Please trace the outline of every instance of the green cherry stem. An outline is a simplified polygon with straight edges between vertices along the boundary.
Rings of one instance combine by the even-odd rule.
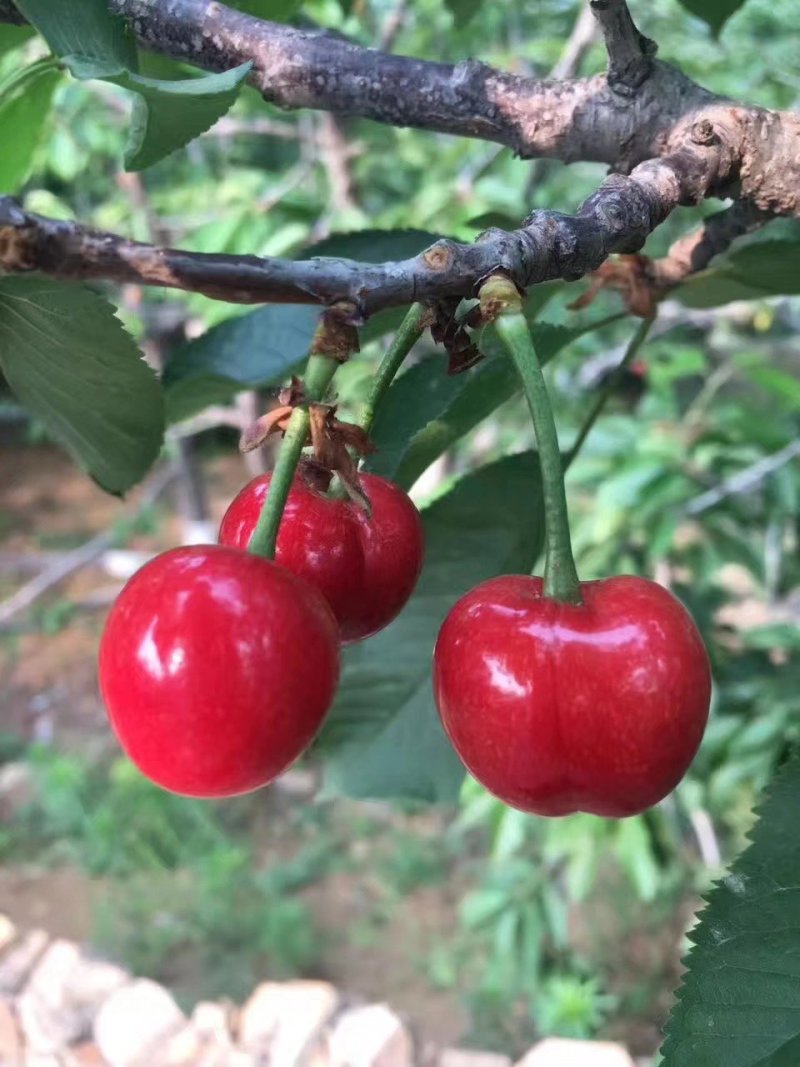
[[[265,502],[248,545],[248,551],[272,559],[275,554],[278,531],[295,472],[308,437],[310,418],[307,405],[296,407],[292,414],[278,453]],[[339,360],[326,355],[310,355],[303,380],[306,402],[311,403],[323,400],[328,387],[339,365]]]
[[[606,403],[615,390],[621,380],[625,370],[631,363],[647,338],[657,315],[655,311],[650,315],[642,320],[630,341],[621,361],[609,376],[603,388],[597,397],[594,404],[580,429],[576,438],[564,460],[565,473],[579,453],[595,422],[604,409]]]
[[[362,411],[359,423],[365,432],[369,433],[373,424],[376,412],[381,401],[411,349],[423,332],[426,307],[418,302],[410,307],[389,348],[380,363],[372,383],[371,389]]]
[[[500,312],[494,323],[497,332],[510,354],[520,376],[533,421],[541,469],[544,505],[545,540],[544,595],[559,601],[574,604],[582,604],[579,580],[572,551],[561,456],[555,423],[545,381],[528,325],[517,298],[515,303],[509,302]]]

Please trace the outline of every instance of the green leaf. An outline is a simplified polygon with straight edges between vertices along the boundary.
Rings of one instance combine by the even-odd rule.
[[[390,260],[396,261],[414,257],[431,245],[442,238],[441,234],[412,228],[387,230],[371,229],[334,234],[304,250],[297,258],[306,259],[319,257],[356,260],[374,263],[380,263]]]
[[[239,392],[244,388],[242,384],[224,376],[210,374],[178,380],[164,390],[165,412],[167,424],[171,426],[189,418],[211,406],[227,404]]]
[[[401,375],[389,389],[377,412],[372,435],[379,450],[368,459],[367,468],[408,488],[432,462],[455,442],[521,389],[518,375],[492,330],[486,330],[481,337],[481,349],[488,358],[470,370],[455,376],[446,375],[444,358],[439,353],[426,358]],[[533,321],[533,315],[526,309],[541,362],[546,363],[563,348],[584,334],[608,323],[609,318],[572,328]]]
[[[734,243],[729,251],[713,260],[709,268],[690,277],[673,291],[673,295],[687,306],[702,308],[717,306],[736,300],[762,299],[780,295],[800,294],[800,222],[793,220],[777,220],[756,233]]]
[[[300,0],[233,0],[229,5],[243,12],[261,19],[277,22],[287,22],[300,7]]]
[[[140,170],[152,165],[204,132],[227,112],[237,97],[241,84],[253,65],[248,62],[225,72],[177,81],[149,78],[126,71],[104,79],[136,93],[128,142],[125,152],[125,167],[130,170]]]
[[[75,56],[83,59],[87,65],[94,63],[107,68],[135,70],[137,61],[135,41],[124,19],[110,13],[107,0],[80,0],[74,3],[65,3],[61,0],[15,0],[16,5],[28,20],[43,36],[54,53],[63,57]]]
[[[28,41],[33,36],[35,32],[31,26],[20,26],[9,24],[0,24],[0,59],[9,52],[19,47]]]
[[[426,540],[425,565],[416,591],[397,621],[368,641],[347,649],[337,700],[324,727],[320,745],[326,757],[325,788],[327,793],[379,798],[391,797],[455,803],[464,772],[440,725],[431,690],[431,657],[438,629],[455,601],[474,585],[497,574],[530,570],[540,551],[543,535],[538,459],[531,452],[506,458],[471,473],[423,512]]]
[[[482,0],[445,0],[445,5],[452,15],[456,26],[460,28],[468,23],[481,8],[483,4]]]
[[[114,314],[112,306],[91,291],[74,283],[55,283],[35,277],[8,277],[0,279],[0,367],[19,400],[44,422],[50,432],[68,449],[79,464],[106,490],[120,494],[139,481],[159,453],[163,436],[163,399],[159,382]]]
[[[505,212],[495,210],[491,210],[482,213],[467,220],[466,225],[473,227],[480,230],[486,230],[490,228],[497,228],[507,230],[514,230],[518,228],[521,220]]]
[[[208,375],[218,375],[230,379],[239,389],[269,383],[287,374],[307,353],[318,316],[318,309],[312,306],[273,304],[243,315],[238,315],[220,324],[198,338],[183,345],[168,362],[163,377],[168,389],[176,382]]]
[[[33,64],[21,71],[0,95],[0,139],[6,145],[13,145],[13,150],[0,152],[0,193],[15,193],[28,177],[33,163],[34,154],[40,143],[49,118],[53,94],[61,78],[61,73],[50,66],[51,60],[45,60]]]
[[[752,843],[734,863],[729,873],[711,892],[699,923],[689,936],[694,943],[686,961],[688,969],[666,1028],[667,1038],[663,1048],[665,1067],[795,1067],[800,1039],[800,840],[796,830],[800,816],[800,758],[796,754],[778,773],[757,810],[758,820],[750,835]]]
[[[680,0],[683,6],[691,13],[702,19],[708,24],[715,36],[719,34],[726,21],[742,6],[745,0]]]

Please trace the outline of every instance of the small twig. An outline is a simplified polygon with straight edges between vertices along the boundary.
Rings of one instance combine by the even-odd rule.
[[[551,69],[549,77],[558,80],[572,79],[579,73],[586,55],[598,36],[598,24],[590,5],[581,4],[580,10],[570,34],[558,59]],[[525,203],[530,202],[536,190],[554,165],[552,160],[538,159],[532,164],[525,187],[523,199]]]
[[[354,179],[351,171],[350,164],[353,154],[341,119],[332,113],[326,112],[320,116],[318,129],[317,144],[319,152],[319,160],[325,169],[330,189],[331,204],[337,212],[358,211]]]
[[[0,627],[10,622],[14,616],[27,609],[44,594],[75,572],[91,563],[105,552],[116,540],[117,534],[113,528],[97,534],[88,541],[74,550],[66,553],[0,604]],[[174,464],[162,468],[153,475],[135,504],[130,510],[130,517],[134,517],[153,504],[179,474]]]
[[[738,238],[763,226],[773,217],[759,210],[748,201],[739,201],[728,208],[709,217],[702,226],[677,240],[672,244],[665,256],[652,262],[647,270],[656,288],[665,289],[673,287],[690,275],[706,268],[713,258],[724,251]],[[702,131],[698,131],[698,136],[702,136]]]
[[[789,443],[781,450],[755,462],[689,502],[684,509],[687,515],[697,515],[709,509],[727,497],[751,491],[773,473],[800,455],[800,440]]]
[[[572,79],[579,73],[586,55],[598,36],[598,23],[591,7],[582,4],[570,34],[557,61],[550,70],[549,79],[562,80]]]
[[[595,422],[604,409],[605,405],[620,383],[626,370],[646,340],[652,329],[655,319],[655,312],[640,323],[627,347],[621,360],[606,380],[605,386],[597,396],[593,405],[564,461],[564,472],[566,472],[580,451]]]
[[[711,817],[708,812],[703,809],[697,809],[690,812],[690,820],[694,831],[701,857],[706,867],[712,870],[718,870],[722,863],[721,850]]]
[[[409,9],[409,0],[398,0],[394,8],[385,21],[378,44],[379,50],[388,53],[392,51],[398,34],[403,26]]]
[[[602,30],[608,56],[608,86],[619,95],[632,96],[648,77],[652,69],[652,62],[657,50],[657,45],[638,30],[634,23],[627,6],[626,0],[591,0],[591,9]]]

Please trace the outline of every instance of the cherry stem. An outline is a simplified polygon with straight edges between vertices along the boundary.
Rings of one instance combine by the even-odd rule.
[[[248,545],[248,551],[270,559],[274,558],[279,527],[297,467],[308,438],[310,419],[307,404],[322,401],[329,385],[339,365],[339,361],[331,356],[314,354],[309,357],[303,381],[305,397],[304,404],[295,408],[291,416],[282,442],[271,478],[267,496]]]
[[[630,341],[621,361],[609,376],[603,388],[598,395],[575,440],[564,460],[564,470],[565,474],[579,453],[595,422],[604,409],[606,403],[621,381],[625,370],[629,366],[644,343],[649,334],[658,312],[654,311],[641,322]]]
[[[378,407],[406,357],[424,330],[424,321],[426,310],[423,304],[415,303],[410,307],[391,344],[381,361],[374,377],[369,395],[364,405],[360,419],[360,424],[364,431],[370,433]]]
[[[544,504],[545,538],[544,595],[563,603],[582,604],[580,585],[572,551],[561,455],[555,422],[541,366],[517,291],[498,294],[499,286],[494,286],[488,300],[494,300],[495,327],[513,360],[521,379],[533,422],[541,471]],[[484,292],[480,301],[484,304]]]

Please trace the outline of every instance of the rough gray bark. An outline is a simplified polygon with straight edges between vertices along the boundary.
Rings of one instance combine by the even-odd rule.
[[[352,303],[358,319],[383,308],[456,296],[472,296],[483,279],[500,270],[510,275],[521,289],[555,278],[576,279],[595,268],[612,253],[639,250],[649,233],[679,204],[699,201],[728,161],[717,145],[686,147],[673,156],[640,164],[629,176],[611,175],[572,217],[553,211],[535,211],[519,231],[488,230],[472,245],[442,240],[412,259],[381,265],[329,258],[300,261],[193,253],[143,244],[67,222],[48,219],[23,211],[13,199],[0,196],[0,270],[12,274],[34,269],[55,278],[102,279],[191,290],[231,302]]]
[[[523,288],[551,278],[576,278],[598,266],[610,253],[640,249],[648,234],[679,204],[693,204],[710,195],[735,197],[747,216],[800,215],[800,116],[739,105],[708,92],[668,65],[653,59],[653,45],[636,30],[623,0],[591,0],[609,52],[609,76],[563,81],[517,78],[470,59],[455,66],[368,50],[331,34],[304,31],[252,18],[212,0],[109,0],[113,9],[129,18],[142,45],[216,71],[252,60],[254,81],[266,99],[286,108],[310,107],[389,123],[482,138],[510,146],[521,156],[606,162],[616,171],[573,216],[537,211],[515,232],[491,230],[471,246],[442,241],[411,261],[374,265],[338,260],[289,261],[194,254],[144,245],[24,213],[9,198],[0,199],[0,271],[35,270],[60,278],[100,278],[187,289],[234,302],[353,303],[357,315],[418,300],[471,295],[486,275],[503,269]],[[7,0],[0,0],[0,20],[12,10]],[[732,240],[736,226],[716,231]],[[703,249],[711,248],[707,237],[700,237]]]

